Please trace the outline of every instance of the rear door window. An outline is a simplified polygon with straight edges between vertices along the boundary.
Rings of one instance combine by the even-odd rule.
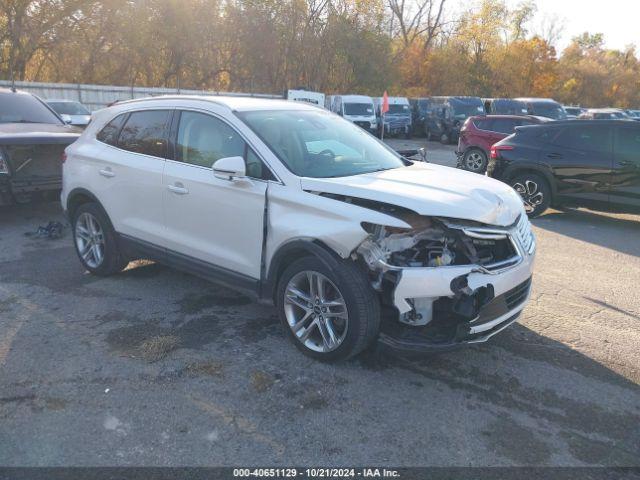
[[[612,148],[611,141],[611,128],[607,126],[597,125],[578,125],[565,128],[556,136],[552,143],[559,146],[575,150],[583,150],[610,153]]]
[[[118,140],[118,147],[128,151],[163,158],[166,156],[168,135],[168,123],[171,111],[167,110],[145,110],[131,113],[120,133]]]
[[[493,131],[505,134],[510,134],[514,132],[515,124],[515,120],[511,119],[498,118],[493,120],[492,131]]]

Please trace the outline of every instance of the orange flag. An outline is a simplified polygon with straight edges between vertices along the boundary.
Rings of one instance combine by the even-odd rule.
[[[384,114],[389,111],[389,101],[387,91],[384,91],[382,105],[381,109],[381,113]]]

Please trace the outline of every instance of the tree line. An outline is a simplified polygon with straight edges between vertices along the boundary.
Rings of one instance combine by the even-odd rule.
[[[477,0],[463,9],[454,10],[453,0],[0,0],[0,78],[35,81],[104,84],[273,93],[299,87],[331,93],[359,93],[379,96],[383,90],[404,96],[465,95],[488,97],[544,96],[575,105],[640,107],[640,61],[634,46],[621,50],[606,49],[602,34],[586,33],[574,39],[561,53],[556,48],[561,28],[555,21],[539,32],[530,28],[537,13],[535,0],[527,0],[510,9],[503,0]]]

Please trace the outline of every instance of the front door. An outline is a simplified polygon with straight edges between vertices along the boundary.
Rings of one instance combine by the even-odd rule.
[[[265,197],[270,173],[231,126],[215,116],[199,112],[181,111],[176,130],[175,151],[172,159],[167,160],[163,178],[163,188],[166,230],[166,247],[170,253],[176,252],[196,261],[203,262],[254,279],[260,278]],[[215,177],[212,170],[213,163],[219,159],[233,156],[244,156],[247,167],[247,178],[234,180],[223,180]]]
[[[575,125],[565,127],[542,148],[540,161],[549,165],[553,170],[558,181],[558,194],[566,199],[573,199],[579,201],[596,201],[600,203],[607,203],[608,199],[613,161],[612,146],[612,130],[610,126],[601,124],[592,125],[586,122],[575,122]]]
[[[614,165],[612,174],[610,198],[611,203],[626,206],[640,207],[640,127],[632,124],[628,126],[619,126],[615,128],[614,143]]]

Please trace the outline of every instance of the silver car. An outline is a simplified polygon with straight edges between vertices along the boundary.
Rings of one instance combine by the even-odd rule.
[[[88,125],[91,119],[91,113],[84,105],[77,101],[60,99],[61,100],[47,100],[47,104],[68,124],[84,128]]]

